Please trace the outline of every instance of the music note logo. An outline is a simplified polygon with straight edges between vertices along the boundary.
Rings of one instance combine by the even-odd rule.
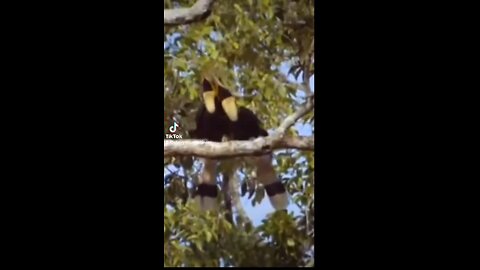
[[[170,132],[175,133],[177,131],[177,127],[180,126],[174,121],[173,120],[173,125],[170,126],[169,129]]]
[[[165,138],[166,139],[183,139],[182,136],[183,138],[182,134],[176,134],[176,132],[181,133],[182,127],[174,120],[170,118],[165,117],[165,128],[168,127],[168,132],[166,129]],[[172,123],[171,125],[169,124]]]

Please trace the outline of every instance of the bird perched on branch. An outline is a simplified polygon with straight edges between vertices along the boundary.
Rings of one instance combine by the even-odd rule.
[[[194,138],[217,142],[221,142],[224,137],[230,140],[248,140],[263,136],[268,136],[268,132],[263,129],[257,116],[250,110],[244,107],[237,107],[235,98],[227,88],[214,76],[208,77],[207,75],[203,80],[203,105],[199,110],[196,117],[197,129],[191,132],[192,137]],[[284,186],[278,178],[272,165],[272,157],[269,153],[268,155],[247,157],[245,161],[257,167],[257,179],[263,184],[272,205],[277,210],[284,210],[288,205],[288,195]],[[202,160],[204,165],[199,177],[199,182],[194,197],[199,204],[202,210],[212,210],[216,208],[216,204],[218,193],[216,182],[217,170],[217,160],[204,158]]]

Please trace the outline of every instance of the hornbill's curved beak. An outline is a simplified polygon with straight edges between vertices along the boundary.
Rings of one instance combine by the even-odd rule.
[[[215,106],[215,99],[217,97],[221,104],[224,111],[230,120],[234,122],[238,121],[238,107],[237,109],[235,98],[225,86],[224,86],[216,79],[213,80],[213,83],[204,77],[203,84],[203,96],[206,109],[210,113],[214,113],[216,109]]]
[[[209,80],[205,79],[203,81],[203,95],[204,103],[208,112],[210,113],[214,113],[215,111],[215,96],[216,96],[218,92],[218,88],[213,85]]]

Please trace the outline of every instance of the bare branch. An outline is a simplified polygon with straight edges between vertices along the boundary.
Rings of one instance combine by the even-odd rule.
[[[231,197],[237,211],[237,213],[243,223],[242,225],[245,226],[248,222],[251,226],[252,222],[248,216],[243,206],[241,201],[239,191],[240,193],[239,182],[240,182],[237,176],[234,171],[232,178],[230,190],[231,192]]]
[[[314,99],[315,98],[311,97],[309,99],[308,97],[306,104],[293,114],[287,117],[282,123],[276,130],[276,136],[279,136],[279,138],[283,137],[287,130],[289,128],[297,122],[297,120],[301,118],[314,109]]]
[[[168,26],[178,25],[182,25],[191,23],[196,21],[201,20],[208,16],[211,12],[213,6],[214,0],[198,0],[192,7],[188,8],[164,9],[164,25],[170,25]]]
[[[310,73],[309,64],[304,66],[303,77],[304,91],[305,91],[307,96],[309,97],[313,96],[313,93],[310,86],[310,78],[311,74]]]
[[[273,150],[288,149],[296,149],[308,151],[314,151],[314,137],[287,137],[278,139],[278,138],[271,136],[267,137],[262,137],[249,141],[234,141],[220,142],[222,143],[200,140],[193,140],[189,139],[181,140],[164,140],[164,156],[194,156],[219,159],[226,158],[268,154]]]

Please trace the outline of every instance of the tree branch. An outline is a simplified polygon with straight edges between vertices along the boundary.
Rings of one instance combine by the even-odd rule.
[[[299,119],[314,109],[314,97],[307,98],[306,104],[293,114],[287,117],[275,131],[274,135],[266,137],[262,137],[248,141],[229,141],[220,143],[201,140],[194,140],[190,139],[180,140],[164,140],[164,156],[194,156],[219,159],[246,156],[253,156],[262,155],[270,153],[274,150],[287,149],[294,149],[310,151],[314,150],[314,137],[285,137],[286,131]]]
[[[188,8],[164,9],[164,25],[174,26],[175,25],[182,25],[187,24],[203,19],[208,16],[211,12],[213,6],[214,0],[198,0],[192,7]]]
[[[193,140],[189,139],[179,140],[164,140],[164,156],[194,156],[219,159],[245,156],[260,155],[271,153],[272,150],[289,149],[296,149],[308,151],[314,151],[314,137],[285,137],[280,139],[270,136],[267,137],[262,137],[249,141],[229,141],[220,143],[201,140]]]
[[[250,225],[251,227],[252,223],[252,222],[248,216],[244,208],[243,207],[240,197],[240,191],[239,182],[240,182],[235,173],[233,173],[231,181],[230,190],[231,198],[234,204],[238,214],[242,223],[241,225],[244,227]]]
[[[313,97],[309,97],[305,105],[299,109],[293,114],[287,117],[282,123],[276,130],[275,132],[275,136],[283,137],[287,130],[289,128],[293,125],[301,118],[314,109],[314,99]]]

